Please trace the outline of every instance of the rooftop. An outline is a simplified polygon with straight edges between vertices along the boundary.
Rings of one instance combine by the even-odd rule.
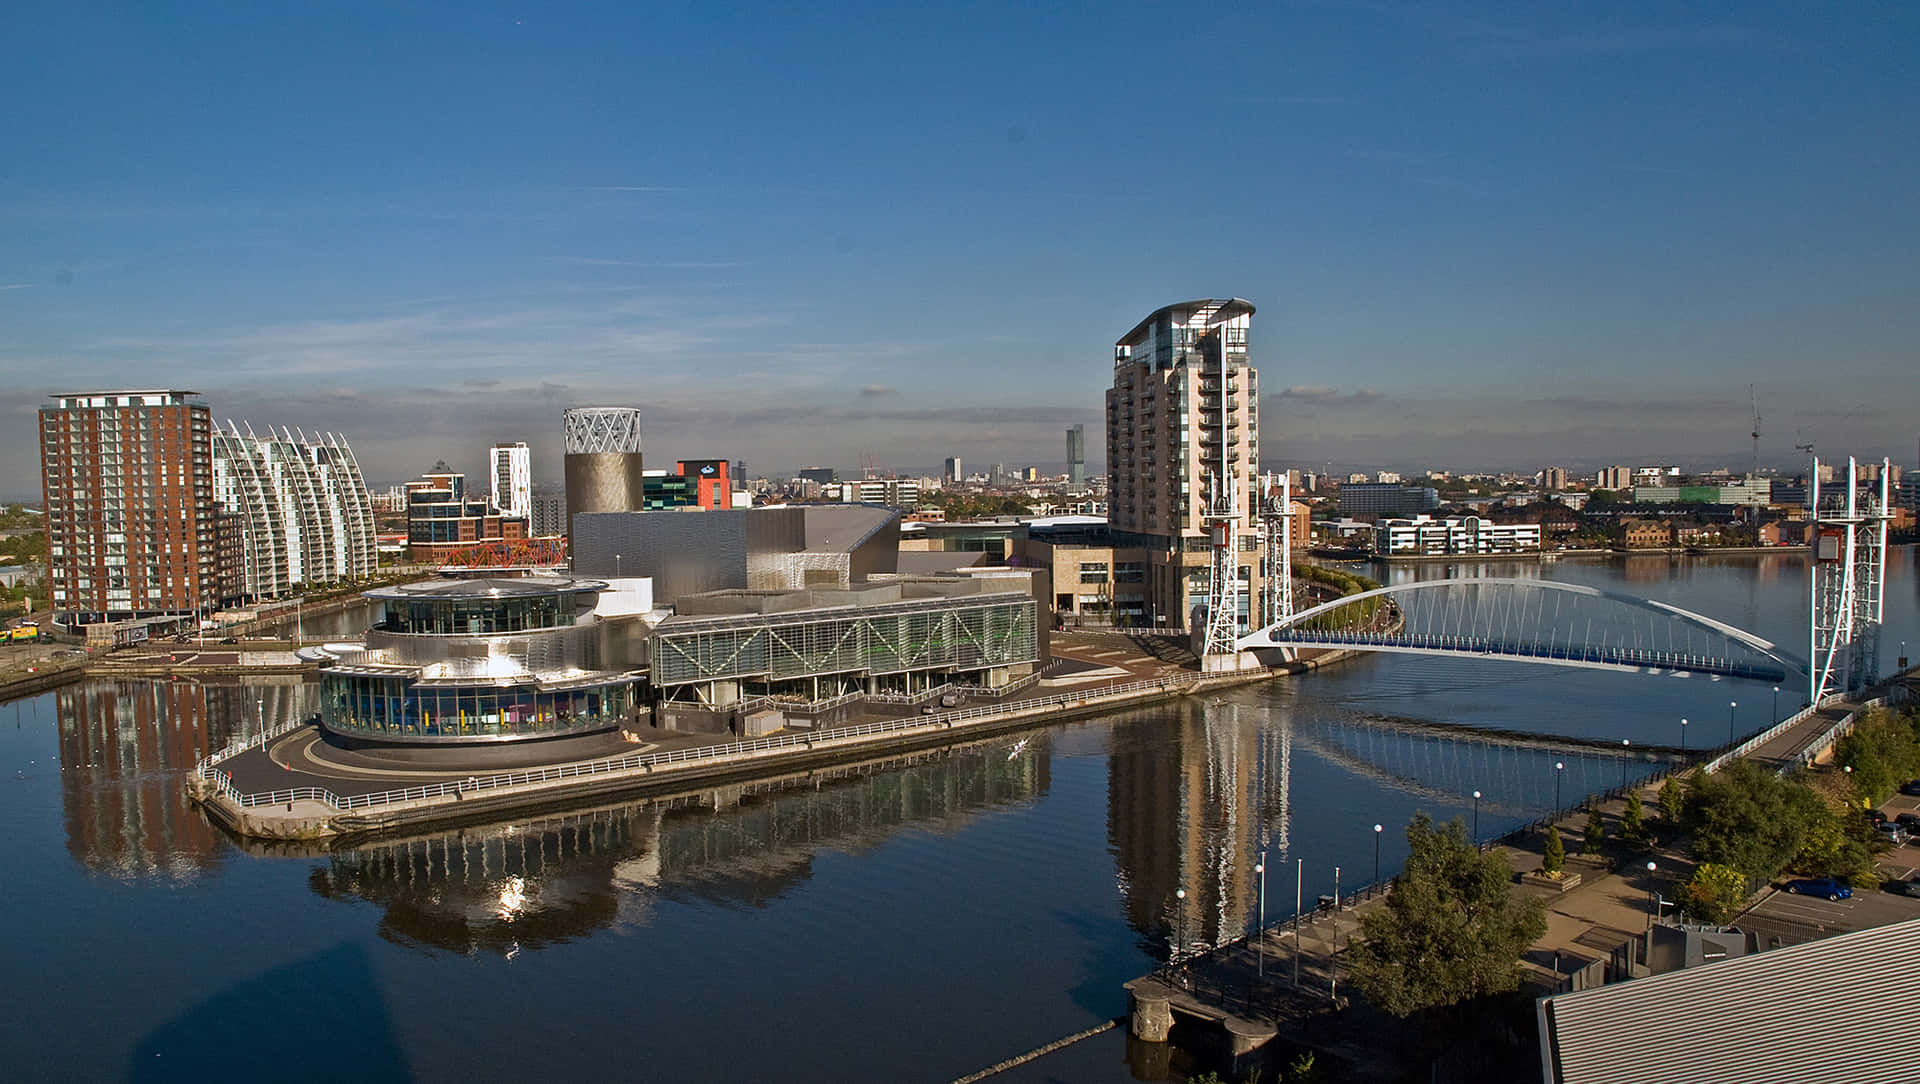
[[[603,591],[609,586],[605,581],[553,576],[530,576],[515,578],[447,579],[424,581],[374,589],[363,593],[364,597],[381,600],[398,599],[430,600],[435,599],[451,600],[542,596]]]
[[[1156,310],[1138,323],[1133,329],[1116,341],[1116,346],[1130,346],[1137,342],[1145,331],[1162,315],[1177,311],[1210,310],[1207,321],[1209,326],[1229,320],[1237,316],[1254,314],[1255,308],[1251,302],[1238,298],[1200,299],[1169,305]]]

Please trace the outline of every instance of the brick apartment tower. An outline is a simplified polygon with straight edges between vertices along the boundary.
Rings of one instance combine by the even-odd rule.
[[[43,491],[45,501],[51,607],[59,621],[73,625],[146,616],[201,613],[218,607],[232,593],[234,566],[221,560],[222,547],[233,550],[238,526],[220,512],[212,495],[211,424],[208,409],[191,390],[61,393],[39,411]]]
[[[1239,541],[1242,613],[1260,594],[1257,505],[1258,444],[1256,372],[1247,359],[1253,304],[1237,298],[1197,300],[1168,306],[1151,314],[1115,343],[1113,385],[1106,393],[1110,523],[1116,547],[1138,547],[1146,553],[1148,618],[1157,625],[1187,628],[1193,608],[1205,604],[1210,557],[1205,518],[1211,477],[1232,478],[1242,514]]]

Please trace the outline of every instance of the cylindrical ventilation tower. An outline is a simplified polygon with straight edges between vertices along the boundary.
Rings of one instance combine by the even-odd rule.
[[[644,509],[643,480],[639,410],[626,407],[583,407],[566,410],[564,418],[564,461],[568,534],[572,535],[573,518],[580,513],[624,512]]]

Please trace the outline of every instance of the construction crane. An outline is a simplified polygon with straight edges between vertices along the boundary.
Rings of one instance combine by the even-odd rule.
[[[1749,478],[1757,478],[1759,474],[1758,468],[1759,446],[1761,435],[1761,417],[1758,411],[1756,386],[1750,383],[1749,387],[1752,418],[1752,458]]]

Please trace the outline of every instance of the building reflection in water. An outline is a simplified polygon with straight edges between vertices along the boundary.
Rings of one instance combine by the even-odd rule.
[[[87,869],[112,876],[187,878],[215,865],[223,847],[222,837],[186,798],[182,779],[200,758],[237,737],[311,712],[312,688],[301,684],[221,685],[133,680],[88,682],[59,689],[55,694],[62,768],[62,792],[69,850]]]
[[[808,777],[709,789],[695,795],[649,800],[367,844],[331,853],[310,875],[314,892],[332,899],[365,899],[385,909],[379,929],[386,939],[466,953],[488,951],[508,955],[612,927],[644,927],[659,899],[694,899],[761,906],[809,877],[814,856],[822,850],[857,851],[876,845],[903,826],[957,826],[979,811],[1032,801],[1048,791],[1050,759],[1040,743],[1011,759],[1000,742],[854,765]]]
[[[1110,759],[1108,828],[1127,922],[1146,939],[1148,952],[1164,957],[1181,936],[1190,947],[1217,944],[1244,934],[1258,915],[1258,876],[1253,867],[1265,854],[1271,891],[1291,846],[1289,799],[1293,725],[1289,704],[1255,708],[1227,702],[1186,699],[1151,717],[1119,728]]]

